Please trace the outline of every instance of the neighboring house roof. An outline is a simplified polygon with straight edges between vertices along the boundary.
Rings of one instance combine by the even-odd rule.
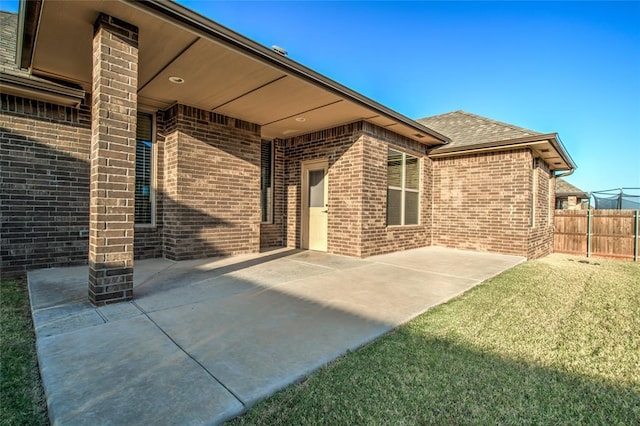
[[[589,198],[587,193],[585,192],[561,178],[557,178],[555,186],[555,192],[556,196],[575,196],[579,198]]]
[[[449,141],[447,137],[328,78],[175,2],[166,0],[149,0],[142,2],[61,2],[41,0],[21,2],[18,44],[18,59],[21,67],[29,69],[35,76],[60,78],[77,85],[90,93],[92,89],[92,35],[95,22],[101,13],[122,19],[139,30],[138,58],[138,104],[148,109],[164,109],[179,103],[258,124],[264,138],[287,138],[352,122],[364,120],[426,145],[440,145]],[[179,77],[184,84],[177,85],[170,82],[169,77]]]
[[[422,118],[417,121],[432,129],[447,136],[452,140],[449,144],[432,149],[430,153],[433,157],[454,155],[479,151],[511,149],[522,147],[528,147],[535,151],[537,156],[545,160],[552,170],[572,170],[576,168],[575,164],[562,144],[557,134],[553,133],[546,134],[513,125],[459,110],[431,117]]]

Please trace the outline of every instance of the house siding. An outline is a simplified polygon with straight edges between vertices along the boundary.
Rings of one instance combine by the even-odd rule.
[[[545,163],[540,162],[531,171],[531,175],[532,195],[535,191],[535,197],[531,201],[535,206],[535,210],[532,219],[532,225],[529,229],[527,251],[526,255],[528,259],[533,259],[545,256],[553,252],[553,236],[554,230],[553,226],[554,200],[553,194],[554,182],[553,174]]]
[[[89,168],[91,125],[91,115],[88,101],[78,109],[2,94],[0,98],[0,167],[2,171],[0,190],[1,241],[0,248],[0,275],[5,278],[22,275],[30,269],[87,264],[88,239],[87,233],[89,222]]]
[[[357,122],[285,140],[285,184],[286,190],[282,196],[286,198],[286,243],[288,247],[300,247],[301,223],[301,162],[325,158],[329,161],[328,181],[329,203],[328,212],[328,253],[362,257],[429,245],[431,238],[431,162],[425,155],[425,146],[367,122]],[[387,153],[390,146],[421,158],[422,175],[420,225],[392,227],[386,227],[387,173]]]
[[[433,183],[433,245],[470,250],[496,252],[524,256],[528,256],[531,239],[538,237],[530,233],[532,153],[528,149],[483,153],[444,158],[434,158]]]
[[[184,105],[176,105],[165,112],[163,207],[164,216],[163,233],[165,258],[180,260],[260,251],[260,129],[257,125]]]
[[[273,247],[300,247],[301,161],[327,158],[329,162],[329,211],[328,252],[361,257],[432,245],[520,255],[535,259],[553,252],[553,176],[545,164],[532,168],[532,153],[527,149],[431,159],[425,155],[425,146],[367,122],[357,122],[284,140],[274,140],[274,223],[261,224],[259,196],[260,136],[259,126],[183,105],[156,114],[155,172],[156,176],[155,226],[135,228],[134,252],[136,259],[164,257],[176,260],[250,252]],[[2,190],[2,242],[0,264],[3,276],[19,276],[29,269],[87,264],[89,204],[90,98],[78,109],[1,94],[0,103]],[[386,163],[388,147],[421,157],[421,191],[420,226],[386,227]],[[533,220],[531,214],[534,186],[536,207]]]
[[[431,245],[431,205],[432,161],[425,156],[426,147],[414,141],[369,123],[365,123],[364,178],[365,191],[363,205],[363,257],[426,246]],[[387,160],[389,147],[404,152],[420,158],[421,170],[420,197],[420,225],[386,227],[387,204]]]
[[[285,140],[285,184],[284,203],[286,207],[286,247],[300,247],[301,229],[301,162],[326,158],[329,166],[328,177],[328,252],[359,257],[361,253],[362,202],[363,180],[363,142],[361,136],[362,123],[358,122]]]

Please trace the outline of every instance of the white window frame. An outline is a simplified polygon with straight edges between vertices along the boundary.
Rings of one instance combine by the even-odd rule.
[[[154,228],[157,226],[156,219],[156,212],[157,208],[156,204],[157,172],[157,127],[157,121],[156,112],[154,111],[139,109],[137,112],[150,115],[152,120],[151,127],[152,125],[151,134],[151,181],[150,195],[151,213],[151,223],[135,223],[135,212],[134,215],[134,228],[147,229]],[[136,138],[136,145],[137,143],[137,136]],[[134,212],[135,210],[135,204],[134,206]]]
[[[404,152],[394,148],[389,147],[387,151],[387,173],[388,171],[388,151],[394,151],[402,155],[401,187],[390,186],[387,180],[387,191],[390,189],[401,191],[400,218],[400,224],[395,224],[391,225],[387,223],[387,227],[410,226],[417,226],[421,224],[420,216],[421,208],[422,168],[422,162],[420,157],[415,155]],[[414,224],[405,224],[406,192],[417,193],[418,195],[418,216],[417,214],[418,221]],[[406,162],[407,156],[409,156],[417,159],[418,165],[418,188],[417,190],[406,188]],[[387,220],[388,222],[388,211],[389,207],[388,196],[387,197]]]

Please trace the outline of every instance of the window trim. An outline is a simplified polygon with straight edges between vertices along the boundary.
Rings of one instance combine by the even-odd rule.
[[[275,180],[274,182],[275,174],[275,145],[274,140],[261,139],[261,147],[260,151],[262,155],[262,143],[268,142],[270,145],[271,167],[270,166],[271,197],[271,201],[267,207],[268,213],[266,221],[262,221],[263,213],[261,208],[260,215],[260,224],[274,224],[275,210]],[[260,169],[260,174],[262,177],[262,162],[261,160]],[[260,193],[262,190],[262,182],[260,182]],[[260,204],[262,205],[262,200],[260,200]],[[262,198],[262,193],[260,195]]]
[[[538,200],[538,190],[539,192],[538,183],[538,159],[534,158],[532,166],[531,185],[531,195],[530,224],[530,228],[537,228],[537,222],[538,208],[537,204]]]
[[[156,204],[157,180],[157,149],[158,151],[157,142],[157,115],[155,111],[142,109],[138,109],[137,113],[141,113],[150,115],[152,120],[151,125],[151,173],[150,203],[151,205],[151,223],[135,223],[135,212],[134,215],[134,229],[154,229],[157,227],[156,216],[157,205]],[[136,139],[136,145],[137,143],[137,137]],[[134,206],[134,212],[135,210],[135,204]]]
[[[388,165],[389,151],[394,151],[403,155],[402,156],[401,187],[390,186],[387,179],[387,183],[386,187],[387,191],[386,222],[386,227],[389,228],[420,226],[421,224],[422,190],[422,157],[391,147],[387,147],[387,174],[388,172]],[[389,189],[396,190],[400,190],[401,194],[400,213],[400,224],[395,224],[391,225],[388,223],[389,211],[389,206],[388,193]],[[417,223],[413,224],[405,224],[406,200],[406,192],[417,193],[418,195],[418,206]],[[407,155],[417,159],[418,167],[418,189],[412,189],[406,188],[406,165]]]

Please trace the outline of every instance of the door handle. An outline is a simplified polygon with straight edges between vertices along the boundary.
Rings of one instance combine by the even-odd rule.
[[[323,213],[328,213],[328,210],[322,210],[324,211],[320,211]]]

